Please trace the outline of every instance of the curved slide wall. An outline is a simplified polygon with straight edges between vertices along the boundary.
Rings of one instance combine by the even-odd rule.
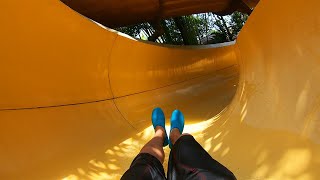
[[[242,30],[236,43],[224,44],[219,46],[191,47],[158,46],[137,41],[97,25],[55,0],[41,1],[34,0],[28,1],[7,0],[2,3],[0,54],[0,80],[1,84],[0,97],[0,158],[1,162],[0,179],[119,179],[143,144],[153,135],[150,125],[150,111],[156,106],[162,106],[168,119],[173,109],[178,108],[185,112],[187,120],[186,132],[194,134],[196,138],[212,156],[232,170],[239,179],[315,179],[319,176],[320,152],[319,144],[320,94],[320,72],[319,51],[317,47],[319,43],[320,17],[315,13],[319,4],[314,0],[307,3],[300,1],[261,1]]]

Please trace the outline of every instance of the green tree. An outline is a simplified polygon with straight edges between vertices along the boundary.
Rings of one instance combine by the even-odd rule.
[[[237,39],[236,38],[238,35],[243,26],[247,20],[248,19],[248,15],[238,12],[233,12],[235,13],[231,14],[231,19],[230,26],[232,30],[233,39]]]
[[[165,41],[162,43],[177,45],[181,45],[183,44],[183,40],[179,30],[176,24],[173,19],[173,18],[166,20],[162,20],[161,22],[161,26],[162,26],[164,30],[164,34],[160,37]]]
[[[117,28],[118,30],[127,34],[133,37],[142,39],[143,36],[147,39],[161,43],[179,45],[187,45],[208,44],[226,42],[235,40],[238,34],[248,17],[247,15],[239,12],[235,12],[230,15],[224,16],[216,15],[212,13],[204,13],[186,16],[177,17],[159,21],[157,24],[142,23],[133,26]]]
[[[214,24],[216,28],[213,29],[210,34],[210,39],[208,40],[208,44],[222,43],[223,42],[232,41],[236,39],[239,33],[242,28],[248,17],[248,15],[239,12],[235,12],[230,15],[226,16],[213,15],[214,19]]]
[[[117,30],[124,33],[129,35],[135,38],[137,38],[141,39],[141,33],[144,33],[147,37],[151,36],[154,32],[155,31],[152,26],[148,23],[140,23],[142,24],[132,25],[132,26],[116,28],[116,30]]]

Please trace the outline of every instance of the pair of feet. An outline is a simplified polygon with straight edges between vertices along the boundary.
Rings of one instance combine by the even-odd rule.
[[[182,134],[184,127],[184,117],[181,111],[177,110],[174,110],[172,113],[170,123],[171,124],[170,131],[170,139],[169,139],[165,129],[165,117],[163,112],[161,108],[155,108],[152,113],[152,123],[155,130],[161,130],[165,132],[163,147],[167,146],[169,143],[169,147],[172,148],[172,146],[180,135]]]

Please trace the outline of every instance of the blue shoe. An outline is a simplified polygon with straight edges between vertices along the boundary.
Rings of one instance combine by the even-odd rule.
[[[164,128],[165,131],[165,118],[165,117],[163,112],[161,108],[158,107],[154,109],[152,113],[152,122],[154,129],[158,126],[160,126]],[[165,132],[165,136],[163,146],[164,147],[168,145],[168,137],[166,132]]]
[[[182,112],[178,110],[174,110],[171,116],[171,126],[170,131],[171,133],[172,129],[177,128],[180,132],[182,134],[184,127],[184,117]],[[169,147],[172,148],[172,144],[170,140],[169,141]]]

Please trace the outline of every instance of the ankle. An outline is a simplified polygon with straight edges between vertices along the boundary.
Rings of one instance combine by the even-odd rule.
[[[155,129],[155,136],[159,136],[164,137],[165,135],[165,129],[163,127],[159,126],[158,125]]]
[[[173,145],[181,135],[180,131],[178,130],[180,129],[175,128],[171,130],[170,135],[170,140]]]

